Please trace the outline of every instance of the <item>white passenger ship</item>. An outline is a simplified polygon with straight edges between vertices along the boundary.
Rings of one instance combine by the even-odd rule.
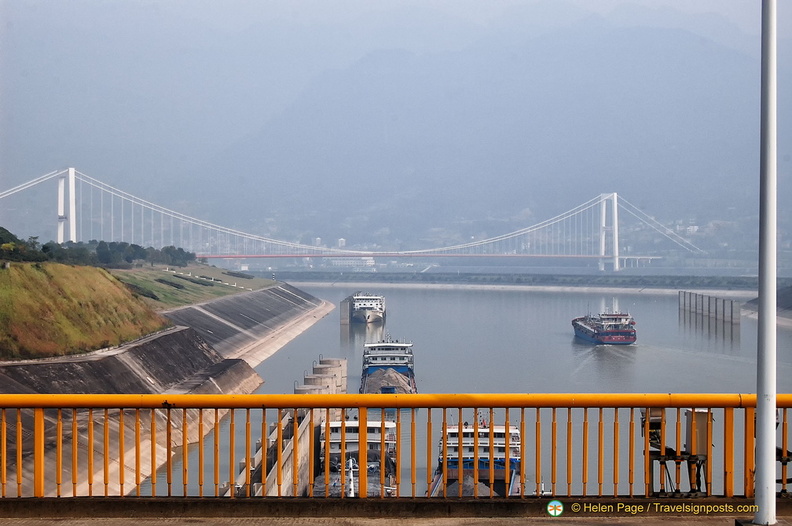
[[[385,301],[384,296],[360,292],[357,292],[352,296],[351,315],[352,322],[371,323],[384,322],[386,313]]]
[[[357,454],[360,448],[359,419],[350,420],[326,422],[322,425],[320,439],[322,451],[319,459],[324,467],[325,455],[329,451],[332,467],[334,460],[338,462],[342,453],[342,437],[345,455]],[[385,431],[384,440],[385,450],[388,457],[394,457],[396,444],[396,423],[388,420],[382,421],[369,420],[366,427],[367,441],[366,450],[379,454],[383,441],[383,426]],[[329,443],[329,450],[326,449]]]
[[[353,497],[359,495],[359,474],[362,464],[367,472],[367,496],[393,496],[393,483],[396,471],[395,457],[396,445],[396,423],[392,421],[373,420],[367,421],[366,432],[365,460],[361,460],[360,448],[360,424],[358,420],[353,420],[325,422],[321,427],[320,442],[319,474],[314,481],[314,496],[342,497],[341,496]],[[383,456],[382,450],[383,442],[385,447]],[[384,467],[384,477],[380,476]]]

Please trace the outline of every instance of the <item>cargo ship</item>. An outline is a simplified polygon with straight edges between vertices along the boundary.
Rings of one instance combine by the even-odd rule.
[[[388,335],[386,339],[373,343],[364,343],[363,360],[360,393],[365,394],[381,393],[414,394],[417,390],[414,373],[414,359],[412,342],[393,340]]]
[[[357,292],[351,296],[351,318],[353,322],[366,323],[371,323],[384,322],[386,313],[384,296],[360,292]]]
[[[459,491],[451,486],[463,483],[463,495],[468,496],[473,494],[470,485],[480,485],[479,495],[488,495],[491,487],[498,496],[512,496],[520,494],[521,438],[519,429],[513,425],[493,425],[479,416],[479,423],[447,424],[440,440],[438,466],[428,492],[429,496],[439,496],[445,481],[448,495],[456,495]]]
[[[596,315],[591,314],[573,319],[572,324],[575,336],[585,341],[596,344],[621,345],[633,344],[637,338],[634,318],[628,313],[601,313]]]

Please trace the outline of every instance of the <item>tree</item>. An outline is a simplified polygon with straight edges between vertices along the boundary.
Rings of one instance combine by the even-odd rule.
[[[108,244],[104,241],[100,241],[97,246],[96,251],[97,259],[99,263],[104,265],[108,265],[112,263],[112,255],[109,248]]]

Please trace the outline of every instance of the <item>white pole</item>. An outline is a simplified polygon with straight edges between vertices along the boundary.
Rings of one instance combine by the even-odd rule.
[[[65,227],[64,223],[66,218],[65,215],[65,180],[62,174],[58,179],[57,206],[58,219],[57,234],[57,242],[61,245],[65,239],[64,231],[65,233]]]
[[[607,232],[606,224],[607,202],[604,194],[601,194],[600,199],[600,226],[599,230],[600,234],[599,245],[599,253],[600,257],[599,262],[599,270],[604,272],[604,259],[606,252],[606,230]]]
[[[354,482],[355,484],[354,473],[354,463],[353,458],[349,458],[349,468],[348,466],[349,473],[349,480],[348,497],[355,497]],[[358,454],[360,455],[360,451]]]
[[[73,242],[77,242],[77,224],[76,201],[76,185],[75,168],[68,168],[68,175],[69,213],[68,217],[69,225],[69,241]]]
[[[612,221],[612,232],[613,262],[613,270],[615,272],[620,270],[619,251],[619,239],[618,216],[618,200],[617,193],[613,193],[611,198],[612,214],[611,213]]]
[[[776,292],[777,288],[776,277],[777,176],[776,115],[776,0],[762,0],[762,24],[760,176],[759,292],[757,374],[756,451],[755,503],[758,507],[752,523],[764,525],[776,524],[776,492],[775,471],[776,444],[775,435],[776,413]]]

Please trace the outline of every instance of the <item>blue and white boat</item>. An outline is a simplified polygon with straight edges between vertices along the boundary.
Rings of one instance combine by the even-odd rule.
[[[414,370],[413,342],[394,340],[388,336],[379,342],[364,343],[360,394],[380,393],[413,394],[417,392]]]
[[[478,469],[488,471],[491,464],[497,470],[518,470],[520,465],[521,439],[520,432],[516,426],[492,425],[483,422],[475,426],[465,422],[462,426],[462,436],[460,441],[460,426],[455,424],[447,425],[445,431],[445,445],[441,437],[440,444],[439,465],[454,469],[461,467],[465,470],[472,470],[478,465]],[[444,455],[444,446],[447,453],[447,460]]]
[[[520,474],[522,441],[519,429],[513,425],[491,425],[481,418],[478,423],[447,424],[439,443],[438,467],[429,490],[429,495],[436,496],[441,492],[443,480],[458,482],[466,478],[476,483],[491,484],[498,495],[520,495]]]

